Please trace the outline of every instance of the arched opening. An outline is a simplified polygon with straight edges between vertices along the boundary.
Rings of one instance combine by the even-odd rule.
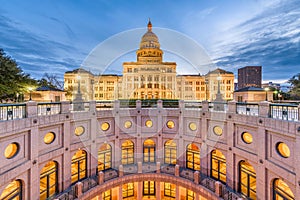
[[[247,197],[251,198],[252,199],[256,199],[256,173],[252,165],[245,161],[241,161],[239,164],[239,192],[240,192]]]
[[[295,200],[294,195],[288,185],[281,179],[275,179],[273,182],[273,200]]]
[[[226,159],[224,155],[223,155],[221,151],[217,150],[213,150],[211,153],[211,177],[224,183],[226,183]]]
[[[47,199],[55,195],[58,191],[58,170],[57,163],[53,161],[50,161],[43,167],[40,173],[40,199],[42,200]]]
[[[87,155],[85,151],[83,150],[79,150],[73,155],[72,159],[71,168],[71,183],[75,183],[78,181],[83,179],[87,177]]]
[[[15,180],[8,184],[8,185],[4,190],[1,195],[0,198],[2,200],[22,200],[22,182],[19,180]]]
[[[104,144],[99,148],[98,153],[98,172],[101,171],[105,170],[113,168],[112,167],[112,149],[110,145],[108,144]]]
[[[155,158],[156,145],[154,141],[150,139],[148,139],[144,141],[143,146],[143,162],[148,163],[154,163],[156,159]]]
[[[122,163],[123,165],[134,164],[134,143],[132,141],[128,140],[127,140],[122,143]]]
[[[200,150],[198,146],[196,144],[192,143],[188,145],[186,151],[186,167],[189,169],[196,170],[200,170]]]
[[[165,164],[171,164],[175,165],[177,163],[176,159],[177,161],[177,147],[176,143],[172,140],[169,140],[165,142],[164,147],[164,160]]]

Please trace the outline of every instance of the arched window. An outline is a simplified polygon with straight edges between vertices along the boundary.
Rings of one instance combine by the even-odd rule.
[[[249,163],[245,161],[241,161],[239,164],[239,191],[246,196],[252,199],[256,199],[256,173],[253,167]]]
[[[128,140],[126,140],[126,141],[122,143],[122,163],[123,165],[134,164],[134,145],[132,141]]]
[[[174,164],[174,165],[176,164],[177,154],[177,147],[176,143],[172,140],[169,140],[165,142],[164,147],[164,160],[165,164]]]
[[[148,139],[144,141],[143,148],[143,161],[146,162],[151,162],[151,163],[155,162],[155,151],[156,145],[154,141],[150,139]]]
[[[22,182],[19,180],[14,180],[5,188],[0,197],[1,200],[22,200]]]
[[[280,179],[275,179],[273,183],[273,200],[295,200],[294,195],[287,184],[282,180]]]
[[[110,169],[112,166],[112,149],[110,145],[108,144],[104,144],[99,148],[98,153],[98,172],[104,170]]]
[[[220,181],[224,183],[226,183],[226,159],[222,152],[218,150],[213,150],[211,154],[211,176],[215,179]]]
[[[71,170],[71,181],[72,183],[76,183],[78,181],[85,178],[87,175],[87,155],[85,151],[81,150],[80,150],[76,152],[72,158]]]
[[[198,146],[197,145],[192,143],[187,146],[186,153],[186,167],[190,169],[196,170],[200,170],[200,150]]]
[[[40,173],[40,199],[43,200],[53,196],[58,192],[58,172],[57,163],[53,161],[50,161],[44,166]]]

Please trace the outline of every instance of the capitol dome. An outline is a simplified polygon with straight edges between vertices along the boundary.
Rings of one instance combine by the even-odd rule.
[[[152,24],[150,20],[149,19],[148,26],[148,30],[142,37],[140,44],[140,49],[151,48],[155,48],[159,49],[160,48],[160,44],[159,43],[158,38],[152,31]]]

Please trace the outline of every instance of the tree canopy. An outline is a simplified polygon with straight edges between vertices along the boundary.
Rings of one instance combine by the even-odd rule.
[[[288,82],[292,85],[292,88],[289,93],[290,94],[290,98],[296,100],[300,100],[300,73],[299,73],[295,75],[290,79],[289,80]]]
[[[14,60],[9,56],[4,53],[3,49],[0,49],[0,100],[7,99],[16,99],[17,96],[28,91],[30,86],[31,87],[37,86],[37,82],[33,79],[31,78],[29,74],[24,73],[22,69],[18,66],[15,60]]]

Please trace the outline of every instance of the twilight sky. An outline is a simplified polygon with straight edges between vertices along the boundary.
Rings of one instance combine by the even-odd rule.
[[[113,0],[17,0],[0,0],[0,47],[9,55],[14,58],[25,72],[30,74],[35,78],[40,78],[46,72],[57,75],[62,79],[65,71],[72,70],[79,67],[92,50],[98,45],[117,34],[131,30],[143,28],[142,34],[136,34],[136,44],[130,44],[138,48],[141,36],[146,30],[146,26],[149,16],[154,27],[176,31],[190,38],[196,42],[205,50],[215,66],[237,73],[237,69],[249,65],[263,65],[263,81],[285,81],[300,71],[300,0],[187,0],[183,1],[171,0],[143,0],[135,1]],[[207,73],[199,68],[194,72],[183,59],[166,51],[165,60],[178,62],[178,73]],[[106,72],[111,73],[122,73],[122,61],[135,61],[135,52],[133,51],[125,55],[121,55],[113,61]],[[115,48],[125,45],[132,40],[121,40]],[[161,47],[164,51],[163,42],[168,37],[161,35]],[[192,49],[186,47],[185,54],[193,54]],[[159,32],[154,31],[160,39]],[[94,74],[98,72],[91,69]],[[167,49],[171,53],[173,49]],[[175,39],[174,44],[178,43]]]

